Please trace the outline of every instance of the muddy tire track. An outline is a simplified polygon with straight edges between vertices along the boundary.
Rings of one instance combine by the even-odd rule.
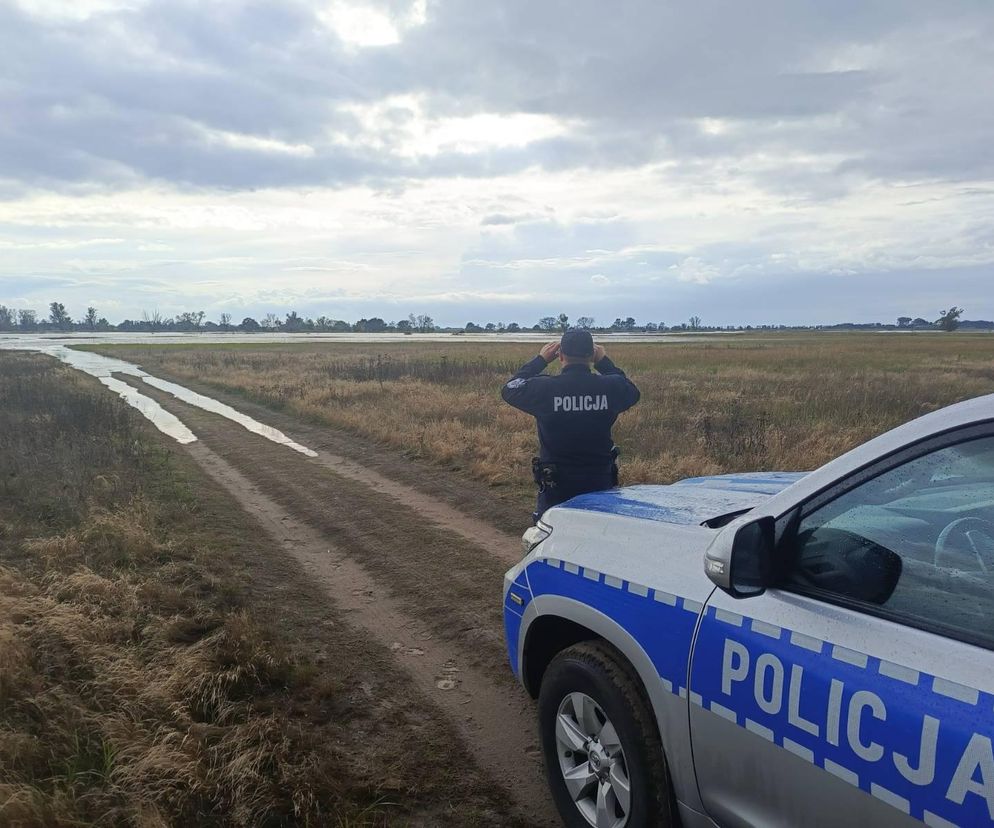
[[[423,518],[459,535],[477,546],[482,546],[492,555],[510,565],[521,559],[519,539],[497,529],[488,523],[465,515],[448,504],[412,487],[389,478],[343,457],[319,449],[316,461],[338,474],[365,485],[415,511]]]
[[[423,518],[419,511],[335,472],[318,458],[310,459],[249,432],[219,416],[188,405],[133,378],[127,380],[188,424],[199,438],[291,514],[322,533],[329,543],[346,552],[404,604],[407,613],[428,623],[439,636],[456,641],[472,653],[475,665],[490,670],[495,681],[513,683],[507,668],[500,599],[505,562],[486,547]]]
[[[289,437],[327,456],[333,466],[341,460],[365,474],[374,473],[367,481],[385,480],[403,487],[413,503],[421,503],[424,497],[447,508],[463,518],[475,519],[474,531],[482,525],[506,542],[510,540],[515,550],[521,533],[530,523],[530,514],[534,506],[534,495],[507,488],[495,488],[479,481],[453,474],[443,467],[410,457],[370,439],[326,424],[308,421],[250,397],[210,383],[170,372],[167,366],[156,365],[146,368],[150,373],[209,396],[282,431]]]
[[[389,649],[415,685],[447,715],[486,775],[511,792],[520,813],[538,824],[558,825],[547,790],[537,740],[533,703],[512,678],[506,666],[500,612],[500,587],[503,564],[484,547],[468,543],[463,534],[445,531],[411,507],[351,475],[340,475],[333,460],[309,459],[248,432],[221,417],[191,407],[132,378],[126,379],[187,423],[201,439],[184,447],[204,470],[228,492],[320,586],[352,624]]]

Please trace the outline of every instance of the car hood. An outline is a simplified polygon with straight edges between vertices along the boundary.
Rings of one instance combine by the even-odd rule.
[[[668,485],[639,485],[580,495],[562,504],[557,508],[607,513],[628,517],[679,525],[698,525],[718,517],[750,510],[807,475],[799,472],[758,472],[690,478]]]

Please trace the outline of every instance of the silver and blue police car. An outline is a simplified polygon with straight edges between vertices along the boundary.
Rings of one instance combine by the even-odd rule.
[[[552,795],[566,824],[602,828],[654,826],[985,826],[994,824],[994,401],[993,394],[954,405],[894,429],[809,474],[759,473],[688,479],[669,486],[636,486],[581,496],[550,510],[525,535],[526,556],[505,577],[504,612],[511,667],[538,702],[539,726]]]

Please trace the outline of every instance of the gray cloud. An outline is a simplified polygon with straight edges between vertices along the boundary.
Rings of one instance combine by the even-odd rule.
[[[178,309],[186,301],[263,312],[270,304],[300,302],[300,311],[345,315],[432,301],[460,316],[482,316],[495,303],[524,322],[534,305],[602,318],[639,312],[668,321],[698,313],[710,321],[765,321],[757,315],[792,308],[798,321],[829,321],[848,313],[844,291],[861,291],[866,311],[925,312],[896,306],[918,290],[923,306],[938,299],[930,285],[946,267],[968,313],[994,315],[979,275],[994,256],[994,106],[994,14],[987,0],[845,0],[762,0],[758,3],[561,0],[435,0],[422,24],[405,26],[396,44],[358,48],[323,23],[318,2],[152,0],[118,10],[58,19],[27,12],[13,0],[0,0],[0,203],[1,294],[38,304],[51,289],[80,303]],[[487,117],[525,118],[521,140],[496,141]],[[410,14],[412,0],[368,1],[398,18]],[[74,197],[25,216],[18,205],[51,196]],[[312,194],[343,191],[350,202],[304,204]],[[153,207],[127,200],[157,193]]]
[[[634,166],[660,160],[746,159],[757,152],[835,154],[839,176],[968,178],[994,169],[990,142],[994,113],[986,97],[994,79],[991,14],[985,1],[944,3],[940,21],[929,1],[825,4],[814,0],[732,4],[716,0],[674,7],[645,0],[605,5],[589,0],[479,2],[460,0],[432,3],[426,24],[411,29],[397,46],[352,50],[318,21],[315,7],[302,1],[277,4],[159,2],[70,22],[38,19],[7,0],[0,2],[0,95],[5,115],[0,131],[0,178],[55,188],[86,182],[124,189],[146,179],[203,187],[249,188],[504,174],[536,166],[550,170]],[[480,112],[528,112],[572,120],[568,135],[523,146],[413,158],[402,154],[403,124],[378,123],[379,147],[329,143],[329,133],[361,136],[361,127],[343,105],[372,103],[396,94],[421,94],[430,116],[465,116]],[[793,185],[817,193],[822,189],[810,175]],[[700,119],[724,122],[714,134],[701,130]],[[250,146],[249,138],[274,144]]]

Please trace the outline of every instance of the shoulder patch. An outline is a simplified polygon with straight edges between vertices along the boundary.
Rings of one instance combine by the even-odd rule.
[[[527,380],[522,378],[518,378],[510,380],[506,385],[507,388],[512,389],[518,388],[526,384]]]

